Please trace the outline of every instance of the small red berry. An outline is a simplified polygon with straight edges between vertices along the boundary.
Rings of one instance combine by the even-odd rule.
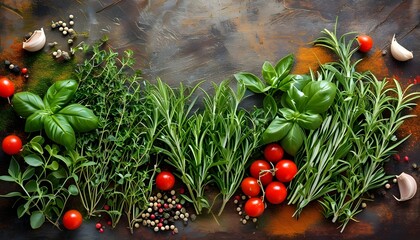
[[[22,74],[24,75],[28,73],[28,69],[26,68],[22,68],[21,71]]]
[[[103,227],[102,229],[101,227],[99,230],[100,233],[103,233],[104,231]]]
[[[405,156],[404,159],[404,161],[408,162],[409,161],[409,157],[407,156]]]
[[[98,222],[99,223],[96,223],[95,227],[97,228],[95,229],[99,229],[102,228],[102,224]]]
[[[107,211],[110,210],[110,206],[106,204],[103,206],[103,209]]]
[[[111,221],[107,221],[107,223],[110,227],[112,224],[112,222]]]

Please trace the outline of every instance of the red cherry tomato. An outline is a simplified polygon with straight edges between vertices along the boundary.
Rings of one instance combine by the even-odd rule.
[[[262,215],[264,211],[265,207],[264,203],[262,202],[261,198],[257,197],[253,197],[253,198],[248,199],[246,203],[245,204],[244,209],[245,213],[251,217],[258,217]]]
[[[258,195],[260,192],[260,187],[256,178],[251,177],[247,177],[242,181],[241,186],[241,188],[244,194],[248,196],[253,197],[258,196]]]
[[[10,135],[3,139],[2,144],[2,148],[5,153],[9,155],[13,155],[17,154],[21,151],[22,147],[22,142],[20,138],[18,136],[14,135]]]
[[[263,160],[257,160],[253,162],[250,167],[250,172],[251,176],[255,178],[260,180],[263,186],[265,186],[272,182],[273,176],[274,175],[270,172],[267,171],[271,169],[271,168],[270,164],[267,161]],[[262,171],[266,171],[265,172],[261,172]],[[260,172],[261,174],[261,176],[260,177]]]
[[[359,46],[359,51],[364,52],[364,53],[370,51],[373,45],[373,41],[371,37],[367,35],[360,35],[355,39],[357,39]]]
[[[274,181],[267,185],[267,186],[265,190],[265,197],[267,200],[269,202],[273,204],[279,204],[283,202],[286,199],[287,195],[287,190],[286,186],[282,183],[280,182]]]
[[[14,94],[15,89],[14,85],[8,78],[4,77],[0,77],[0,97],[7,98]]]
[[[83,221],[82,216],[80,212],[76,210],[68,210],[63,216],[62,221],[65,228],[69,230],[74,230],[80,227]]]
[[[296,165],[293,161],[289,160],[280,160],[276,165],[276,178],[281,182],[290,182],[295,176],[298,170]]]
[[[279,161],[283,158],[284,152],[283,148],[278,144],[276,143],[271,143],[266,146],[264,150],[264,155],[265,159],[271,162],[273,162],[275,163]]]
[[[167,171],[163,171],[159,173],[156,178],[156,185],[158,189],[164,191],[171,190],[173,187],[175,183],[175,178],[173,174]]]

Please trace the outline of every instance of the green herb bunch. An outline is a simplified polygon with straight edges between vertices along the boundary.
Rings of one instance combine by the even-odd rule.
[[[76,184],[79,179],[76,174],[80,168],[91,166],[94,162],[89,162],[83,157],[73,150],[62,151],[58,145],[45,143],[45,139],[41,136],[34,136],[28,143],[23,146],[22,156],[24,161],[23,165],[19,163],[16,159],[12,158],[8,170],[8,175],[0,176],[0,180],[10,182],[16,183],[19,187],[21,191],[10,192],[4,195],[0,195],[2,197],[18,197],[16,204],[18,204],[17,213],[19,219],[25,215],[30,215],[30,224],[33,229],[40,228],[47,220],[59,229],[61,217],[65,209],[68,199],[72,196],[78,196],[78,190]]]
[[[332,217],[333,222],[341,222],[342,232],[350,220],[355,220],[355,216],[361,211],[361,203],[369,196],[368,192],[384,185],[391,176],[387,175],[384,169],[384,165],[399,145],[410,136],[398,140],[395,135],[399,127],[403,124],[404,120],[414,116],[406,114],[404,110],[415,106],[414,100],[420,98],[420,92],[410,92],[411,84],[404,91],[398,81],[394,80],[390,83],[387,79],[380,81],[370,72],[356,72],[356,66],[362,59],[353,62],[352,57],[357,50],[354,46],[354,36],[348,42],[347,38],[355,33],[347,33],[338,38],[336,34],[336,29],[332,32],[324,29],[324,35],[315,41],[315,45],[322,46],[332,50],[338,57],[338,62],[327,63],[322,65],[316,75],[312,72],[312,78],[321,78],[336,84],[339,92],[336,97],[333,106],[328,111],[329,116],[319,129],[310,132],[309,136],[304,140],[304,147],[298,154],[295,159],[300,170],[290,186],[289,204],[297,204],[296,216],[313,200],[318,200],[324,208],[325,217]]]
[[[110,49],[106,49],[100,44],[95,44],[92,48],[84,47],[89,57],[79,67],[76,73],[80,86],[75,98],[76,102],[89,106],[98,115],[99,127],[95,133],[82,134],[77,137],[77,149],[90,160],[95,161],[95,165],[84,167],[78,173],[80,180],[78,186],[82,203],[90,216],[105,212],[111,216],[113,227],[115,227],[124,213],[128,219],[129,227],[132,231],[135,223],[139,221],[141,213],[145,210],[148,199],[152,191],[153,177],[157,167],[151,158],[151,153],[159,124],[156,107],[147,103],[147,89],[143,92],[141,88],[143,82],[139,72],[130,73],[134,64],[133,53],[129,49],[121,59],[118,54]],[[104,204],[109,205],[109,210],[101,209]]]

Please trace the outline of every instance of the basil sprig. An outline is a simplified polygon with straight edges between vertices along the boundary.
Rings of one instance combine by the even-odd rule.
[[[84,106],[79,104],[73,104],[67,105],[72,99],[78,87],[78,83],[74,80],[64,80],[55,82],[47,91],[42,100],[40,96],[30,92],[19,92],[14,95],[12,102],[14,109],[21,117],[26,118],[25,129],[26,132],[34,132],[44,130],[49,139],[57,143],[64,146],[68,149],[74,149],[75,145],[75,132],[86,132],[97,128],[98,123],[98,119],[91,110]]]
[[[336,92],[336,86],[335,84],[325,80],[321,80],[319,81],[311,81],[305,85],[302,89],[298,89],[294,84],[291,85],[289,90],[283,95],[281,103],[282,107],[278,109],[277,115],[271,122],[262,135],[263,143],[267,143],[279,141],[286,152],[294,156],[302,145],[305,137],[304,129],[311,130],[317,129],[321,124],[323,120],[321,113],[325,112],[332,104],[334,100]],[[276,101],[265,101],[274,104]],[[268,94],[266,98],[272,98]]]

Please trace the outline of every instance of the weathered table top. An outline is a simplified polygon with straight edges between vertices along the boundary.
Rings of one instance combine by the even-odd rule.
[[[392,76],[405,85],[419,82],[420,52],[420,0],[350,1],[343,0],[331,1],[302,1],[258,0],[253,1],[231,0],[195,0],[141,0],[33,1],[3,0],[0,4],[0,53],[5,52],[16,39],[20,40],[25,33],[43,27],[46,31],[47,41],[65,45],[64,38],[52,32],[49,26],[52,20],[66,19],[69,14],[75,15],[75,30],[89,34],[88,38],[78,38],[78,41],[93,42],[105,35],[109,36],[109,43],[116,52],[131,49],[135,52],[138,68],[142,69],[146,79],[159,78],[174,85],[179,82],[190,84],[204,80],[208,83],[221,81],[240,71],[258,72],[265,59],[274,62],[289,53],[296,54],[295,73],[303,73],[316,66],[318,60],[326,60],[331,57],[324,52],[312,48],[310,42],[317,38],[324,28],[332,30],[337,18],[339,33],[352,31],[370,34],[374,39],[374,50],[366,55],[360,66],[364,70],[369,69],[380,78]],[[0,199],[0,239],[137,239],[141,238],[182,239],[264,239],[289,238],[304,239],[352,239],[415,239],[420,233],[420,193],[409,201],[400,203],[393,199],[392,194],[398,194],[398,189],[395,185],[383,195],[379,194],[358,217],[359,223],[350,223],[343,234],[339,232],[338,226],[322,216],[320,206],[314,205],[304,211],[298,220],[292,218],[293,207],[284,204],[270,209],[260,220],[258,226],[241,224],[232,204],[216,222],[212,216],[204,216],[185,227],[181,227],[179,234],[173,236],[168,233],[155,234],[151,230],[142,228],[131,235],[122,224],[114,230],[107,230],[102,236],[95,230],[93,222],[84,225],[76,231],[59,231],[51,226],[46,226],[38,230],[31,230],[27,219],[17,219],[16,210],[11,208],[14,201]],[[404,134],[412,133],[412,137],[399,149],[400,156],[408,156],[410,160],[406,162],[390,161],[386,166],[388,174],[411,173],[420,182],[420,171],[413,170],[411,163],[420,164],[419,131],[418,118],[409,120],[399,133]],[[388,50],[393,33],[401,44],[413,51],[414,59],[403,63],[394,61],[390,54],[382,55],[382,50]],[[8,165],[5,155],[1,155],[0,172],[4,172]],[[412,113],[419,114],[419,106]],[[413,90],[419,91],[418,84]]]

